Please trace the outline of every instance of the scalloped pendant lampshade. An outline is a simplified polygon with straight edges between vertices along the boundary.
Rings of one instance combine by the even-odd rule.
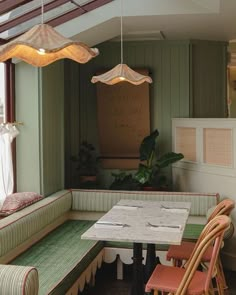
[[[152,81],[151,77],[140,74],[137,72],[131,69],[128,65],[123,63],[123,4],[122,0],[120,0],[121,6],[120,27],[121,25],[121,63],[116,66],[109,71],[102,74],[101,75],[93,76],[91,80],[92,83],[101,82],[109,85],[113,85],[117,83],[125,81],[135,85],[139,85],[145,82],[152,83]]]
[[[120,82],[125,81],[135,85],[139,85],[144,82],[152,83],[152,79],[148,76],[143,75],[133,70],[125,64],[118,64],[118,65],[114,67],[114,68],[107,72],[98,76],[93,76],[91,81],[93,82],[91,83],[101,82],[109,85],[113,85]]]
[[[34,66],[41,67],[45,66],[60,59],[66,58],[71,59],[79,63],[86,63],[92,58],[99,54],[98,48],[90,48],[85,44],[81,42],[74,41],[64,37],[55,30],[50,26],[43,23],[43,0],[42,2],[42,23],[35,26],[28,31],[17,38],[1,46],[0,47],[0,62],[2,62],[14,57],[14,58],[18,58]]]

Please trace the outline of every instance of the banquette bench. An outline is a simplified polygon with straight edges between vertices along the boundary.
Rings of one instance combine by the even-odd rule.
[[[0,294],[9,295],[16,295],[20,294],[29,295],[39,294],[43,295],[50,294],[62,295],[67,294],[77,294],[78,290],[82,291],[86,282],[93,281],[97,268],[101,266],[102,261],[112,262],[118,255],[124,263],[131,263],[132,254],[130,245],[123,243],[108,243],[84,240],[80,238],[83,232],[88,228],[101,216],[121,199],[160,200],[187,201],[191,202],[190,218],[184,236],[189,239],[194,238],[198,234],[206,220],[207,211],[218,203],[220,195],[216,194],[170,192],[160,192],[92,190],[64,190],[53,194],[26,208],[0,220]]]

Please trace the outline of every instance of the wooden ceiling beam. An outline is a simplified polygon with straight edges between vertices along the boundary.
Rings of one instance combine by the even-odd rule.
[[[6,21],[0,25],[0,33],[10,29],[22,23],[40,15],[41,13],[41,6],[24,14]],[[44,5],[44,12],[46,12],[58,7],[70,1],[71,0],[57,0],[53,1]]]
[[[90,2],[79,7],[62,15],[47,22],[47,24],[51,25],[53,27],[57,26],[81,15],[85,13],[93,10],[110,2],[114,0],[95,0],[91,2]]]
[[[90,2],[80,6],[78,4],[78,8],[76,8],[59,16],[52,19],[45,23],[53,27],[60,25],[64,23],[85,13],[97,8],[110,2],[114,0],[94,0]],[[0,30],[0,34],[1,33],[16,26],[41,14],[41,7],[39,7],[35,9],[22,15],[11,20],[6,21],[5,23],[1,24]],[[50,10],[66,3],[66,2],[70,2],[70,0],[55,0],[44,5],[44,12],[46,12]],[[19,36],[21,34],[18,34],[13,36],[9,36],[9,38],[6,38],[6,42],[10,41],[15,38]],[[22,35],[25,32],[21,32]]]
[[[0,1],[0,15],[2,15],[13,10],[14,9],[29,2],[34,1],[32,0],[3,0],[4,1]]]

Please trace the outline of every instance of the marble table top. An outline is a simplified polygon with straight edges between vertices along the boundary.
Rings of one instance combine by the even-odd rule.
[[[189,213],[191,203],[187,202],[146,201],[135,200],[120,200],[116,205],[101,218],[90,228],[82,235],[82,239],[100,240],[107,241],[117,241],[143,243],[162,244],[180,244],[181,242],[185,226]]]

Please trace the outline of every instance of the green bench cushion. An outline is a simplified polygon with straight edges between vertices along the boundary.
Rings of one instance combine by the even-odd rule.
[[[14,249],[29,239],[35,234],[39,232],[65,214],[70,211],[72,200],[71,193],[65,190],[63,190],[41,200],[11,215],[0,220],[0,258],[9,252],[9,251]]]
[[[131,242],[123,242],[107,241],[109,242],[105,242],[104,246],[107,247],[114,248],[118,248],[133,249],[133,243]],[[169,245],[156,245],[156,250],[158,250],[163,251],[168,250]],[[147,248],[147,244],[143,244],[143,249],[146,249]]]
[[[81,236],[95,221],[77,220],[69,220],[56,229],[11,262],[14,265],[33,266],[38,270],[39,276],[39,295],[54,294],[65,294],[68,289],[70,288],[80,275],[104,247],[104,243],[88,240],[81,240]]]
[[[200,235],[205,225],[203,224],[186,224],[186,225],[183,236],[183,240],[191,240],[196,241]]]
[[[186,240],[197,240],[201,232],[204,227],[204,225],[200,224],[186,224],[185,230],[183,235],[183,239]],[[105,247],[117,248],[121,248],[132,249],[133,247],[133,243],[131,242],[119,242],[112,241],[108,242],[105,242]],[[169,245],[156,245],[156,250],[163,251],[167,251],[169,247]],[[145,249],[147,248],[146,244],[144,244],[143,247]]]

